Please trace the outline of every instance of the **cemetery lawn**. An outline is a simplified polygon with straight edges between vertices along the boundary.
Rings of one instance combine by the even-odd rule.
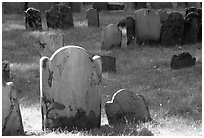
[[[102,135],[151,135],[150,131],[157,136],[175,135],[180,136],[188,136],[186,135],[198,136],[202,135],[202,48],[202,44],[198,43],[193,45],[186,45],[171,47],[164,47],[160,45],[151,46],[147,44],[140,46],[133,44],[129,47],[126,46],[126,39],[123,33],[122,49],[114,49],[108,52],[100,51],[101,31],[103,27],[110,23],[115,24],[128,15],[133,15],[133,11],[126,12],[122,11],[114,12],[100,12],[100,28],[87,27],[87,22],[85,18],[85,11],[87,7],[83,7],[82,12],[73,14],[75,27],[62,31],[65,35],[64,40],[66,45],[76,45],[84,47],[91,55],[98,54],[108,54],[116,57],[116,67],[117,73],[103,73],[102,78],[102,87],[101,91],[103,106],[106,101],[111,99],[113,94],[118,90],[122,88],[126,88],[144,96],[148,103],[151,116],[154,121],[140,124],[129,124],[116,128],[107,128],[107,119],[104,110],[104,105],[102,108],[102,127],[89,131],[88,130],[68,132],[59,130],[54,132],[41,132],[41,116],[39,100],[39,56],[37,38],[39,32],[34,32],[25,30],[24,21],[23,22],[24,15],[18,15],[14,14],[2,16],[2,59],[7,60],[11,62],[11,81],[13,81],[16,87],[21,111],[24,128],[27,135],[38,135],[42,136],[61,135],[81,136]],[[188,52],[197,59],[195,66],[178,70],[172,70],[169,65],[172,55],[181,53],[182,52]]]

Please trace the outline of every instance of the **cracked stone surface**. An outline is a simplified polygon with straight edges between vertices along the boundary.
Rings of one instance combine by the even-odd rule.
[[[66,46],[57,50],[50,58],[46,57],[42,57],[40,61],[40,83],[41,101],[43,121],[43,129],[48,128],[48,129],[59,128],[59,127],[64,128],[71,130],[75,127],[79,129],[87,129],[100,126],[101,114],[101,99],[100,95],[101,75],[101,68],[97,61],[91,58],[85,49],[77,46]]]
[[[150,121],[151,119],[147,103],[142,95],[138,95],[131,91],[123,89],[119,90],[113,95],[113,96],[111,101],[106,102],[105,107],[105,112],[106,112],[109,124],[109,125],[113,125],[129,123],[136,123],[140,121],[143,122]]]
[[[13,83],[14,82],[7,82],[5,86],[2,86],[2,135],[5,136],[13,136],[22,135],[24,134],[24,130],[22,122],[21,114],[20,112],[18,100],[17,100],[15,87]]]

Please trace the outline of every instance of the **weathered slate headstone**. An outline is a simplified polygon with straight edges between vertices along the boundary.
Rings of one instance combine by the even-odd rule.
[[[137,41],[137,42],[146,41],[158,41],[160,38],[160,31],[161,29],[160,18],[159,14],[154,12],[153,10],[147,9],[140,9],[135,12],[135,34]]]
[[[46,10],[46,15],[47,25],[49,28],[53,28],[66,29],[74,26],[73,19],[72,11],[71,8],[61,3],[57,4],[55,4],[50,10]]]
[[[39,52],[41,57],[44,56],[51,57],[52,54],[58,49],[64,46],[64,37],[62,33],[57,31],[47,31],[49,32],[45,32],[41,33],[38,39],[39,43]]]
[[[13,136],[24,135],[24,130],[22,122],[21,113],[20,114],[19,104],[17,99],[15,87],[13,83],[14,82],[8,82],[4,85],[2,85],[2,135],[5,136]]]
[[[172,69],[179,69],[193,66],[194,65],[195,65],[196,58],[191,58],[193,57],[189,54],[191,53],[185,52],[183,53],[182,53],[177,56],[178,55],[173,55],[172,59],[171,60],[170,65]]]
[[[25,25],[26,29],[39,30],[43,29],[42,28],[41,17],[40,11],[38,9],[32,8],[28,8],[25,12],[24,10],[25,16]]]
[[[127,46],[129,44],[134,40],[135,36],[135,21],[133,17],[130,16],[126,18],[126,24],[127,38]]]
[[[146,101],[142,95],[138,95],[131,91],[123,89],[119,90],[113,95],[113,96],[111,101],[106,102],[105,107],[105,112],[106,112],[109,124],[109,125],[113,125],[130,123],[134,123],[150,121],[152,120],[150,116],[149,110]]]
[[[113,24],[110,24],[106,26],[102,31],[102,38],[101,45],[102,43],[101,48],[101,50],[109,50],[114,47],[121,47],[122,35],[122,31],[120,30],[119,29],[117,25]]]
[[[10,63],[6,60],[5,59],[2,63],[2,85],[4,85],[8,82],[10,81]]]
[[[96,9],[90,8],[92,9],[88,9],[86,13],[86,17],[88,21],[88,25],[89,27],[92,26],[99,27],[99,13]]]
[[[66,129],[70,131],[77,128],[78,130],[83,129],[88,129],[100,126],[101,116],[101,100],[99,92],[100,92],[101,78],[101,72],[97,63],[97,62],[92,59],[85,49],[77,46],[66,46],[57,50],[50,58],[46,57],[42,57],[40,60],[40,92],[42,111],[42,125],[44,130],[46,128],[51,129],[55,129],[59,128]]]
[[[173,12],[169,15],[167,20],[165,24],[164,23],[161,31],[161,44],[165,46],[173,46],[179,44],[183,44],[184,38],[184,19],[181,13],[175,11]]]

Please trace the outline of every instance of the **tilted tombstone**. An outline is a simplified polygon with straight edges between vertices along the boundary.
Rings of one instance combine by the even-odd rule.
[[[38,9],[32,8],[28,8],[25,12],[24,10],[25,16],[25,25],[26,29],[39,30],[43,29],[42,28],[41,17],[40,11]]]
[[[154,12],[153,10],[147,9],[140,9],[136,11],[135,12],[135,34],[136,38],[139,43],[143,41],[159,41],[160,37],[161,24],[160,23],[160,18],[159,14]]]
[[[200,29],[199,26],[199,17],[198,13],[194,12],[191,12],[187,14],[185,21],[185,43],[191,44],[189,43],[194,43],[198,42],[198,38],[199,30]]]
[[[7,61],[3,61],[2,66],[2,135],[5,136],[13,136],[24,135],[24,129],[23,127],[21,115],[18,101],[16,92],[15,87],[13,82],[6,82],[10,80],[9,79],[10,69],[9,64]]]
[[[46,57],[42,57],[40,60],[40,92],[42,112],[42,122],[43,130],[47,128],[52,130],[53,129],[61,128],[70,131],[77,128],[78,130],[83,129],[88,129],[100,126],[101,116],[101,99],[100,94],[101,76],[101,72],[97,62],[92,59],[86,50],[80,47],[76,46],[66,46],[57,50],[50,58]]]
[[[55,4],[50,10],[46,10],[45,15],[46,13],[46,17],[47,23],[48,28],[53,28],[66,29],[74,26],[73,19],[72,11],[71,8],[61,3],[57,4]]]
[[[181,13],[176,11],[175,11],[171,13],[170,13],[166,22],[163,26],[161,32],[161,44],[165,46],[172,46],[180,44],[183,44],[184,40],[184,19]]]
[[[135,36],[135,21],[133,17],[130,16],[126,18],[126,24],[127,38],[127,46],[129,44],[134,40]]]
[[[41,57],[44,56],[51,57],[52,54],[58,49],[64,46],[64,37],[62,33],[58,31],[46,31],[48,32],[44,32],[40,34],[38,39],[39,43],[39,52]]]
[[[102,37],[101,46],[101,50],[110,50],[112,48],[117,47],[121,47],[122,37],[122,32],[118,27],[118,26],[114,24],[110,24],[106,26],[102,31]]]
[[[86,17],[88,21],[88,25],[89,27],[92,26],[99,27],[99,13],[96,9],[90,8],[92,9],[88,9],[86,13]]]
[[[150,121],[152,120],[150,116],[149,110],[146,101],[142,95],[138,95],[135,93],[131,91],[123,89],[119,90],[113,95],[113,96],[111,101],[106,102],[105,107],[105,112],[106,112],[109,124],[110,125],[114,125],[130,123],[134,123]]]

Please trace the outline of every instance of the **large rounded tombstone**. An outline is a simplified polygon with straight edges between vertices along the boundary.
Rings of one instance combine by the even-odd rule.
[[[41,33],[38,39],[39,43],[39,52],[41,57],[44,56],[51,57],[52,54],[58,49],[64,46],[64,37],[62,33],[61,32],[52,30],[53,31],[49,31]]]
[[[113,125],[131,123],[137,123],[141,121],[142,122],[150,121],[153,119],[151,119],[147,103],[142,95],[138,95],[131,91],[123,89],[119,90],[113,95],[113,96],[111,101],[106,102],[105,107],[105,112],[106,112],[109,124],[109,125]]]
[[[126,18],[126,26],[127,30],[126,28],[127,32],[127,46],[129,44],[134,40],[135,36],[135,19],[133,17],[129,16]]]
[[[98,63],[91,58],[85,49],[77,46],[66,46],[57,50],[50,58],[46,57],[42,57],[40,60],[40,85],[42,113],[42,122],[43,130],[46,128],[51,129],[55,129],[60,128],[69,130],[73,130],[74,128],[81,129],[88,129],[100,126],[101,116],[101,100],[100,96],[101,74],[100,68],[97,63]]]
[[[95,9],[91,8],[87,10],[86,13],[86,17],[88,21],[88,25],[89,27],[92,26],[99,27],[99,12]]]
[[[101,45],[102,43],[101,48],[101,50],[109,50],[114,47],[121,47],[122,37],[122,32],[118,27],[118,26],[114,24],[110,24],[106,26],[102,31],[102,38]]]
[[[165,46],[173,46],[179,44],[183,44],[184,38],[184,19],[181,13],[175,11],[173,12],[169,15],[167,20],[165,24],[163,25],[161,33],[161,44]]]
[[[158,41],[160,38],[160,33],[161,27],[160,20],[160,16],[152,10],[148,9],[140,9],[135,12],[135,34],[138,42],[139,41],[146,41],[144,40],[153,41]]]
[[[199,27],[199,17],[198,13],[194,12],[191,12],[187,14],[185,21],[185,42],[188,43],[196,43],[198,40]]]

